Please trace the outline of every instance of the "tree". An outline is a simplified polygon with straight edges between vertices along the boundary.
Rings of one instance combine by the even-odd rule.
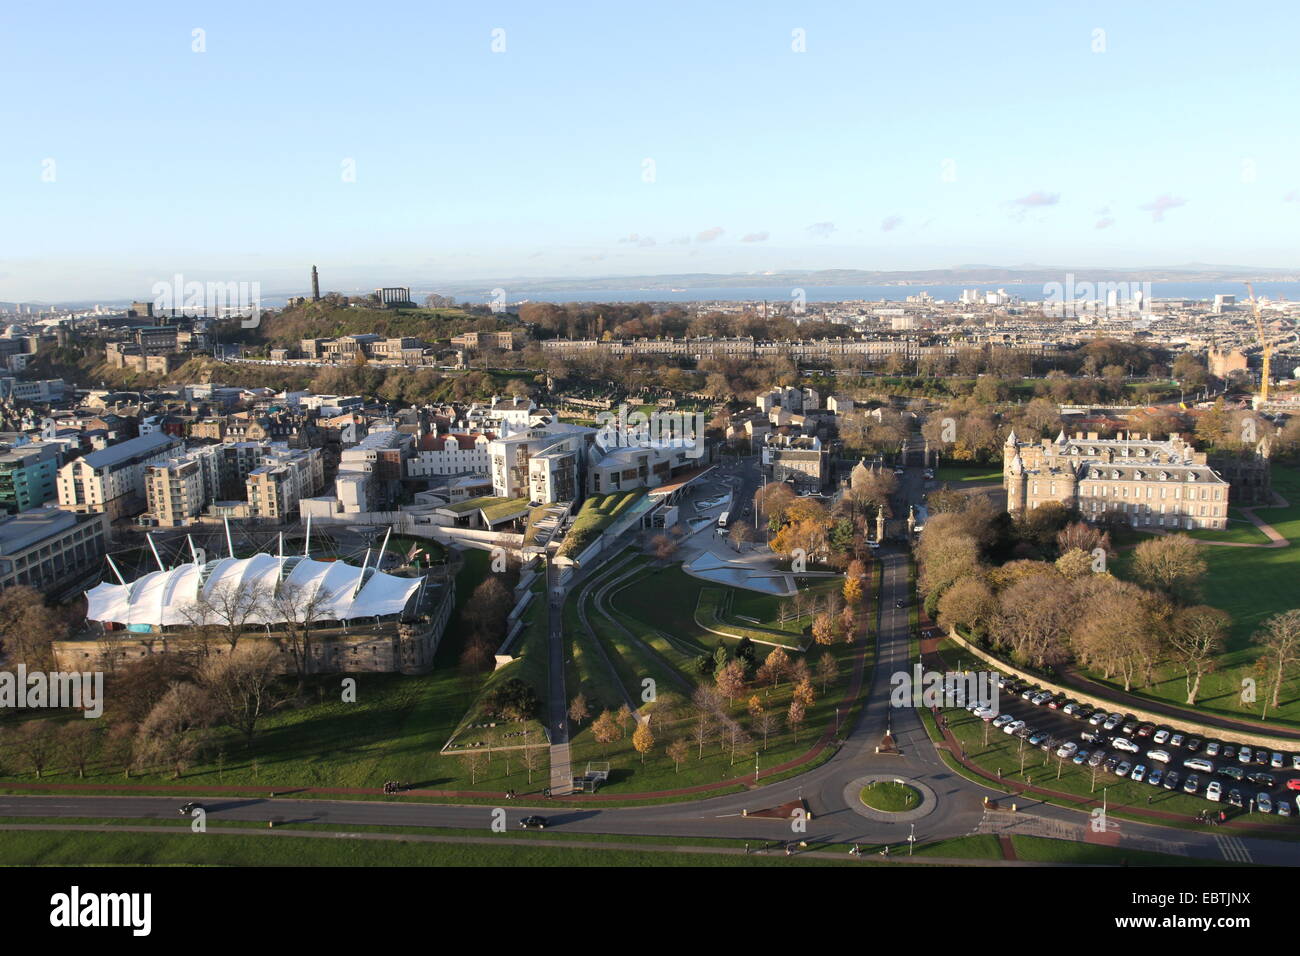
[[[780,718],[777,713],[770,711],[764,711],[753,718],[753,726],[756,732],[761,734],[763,738],[762,749],[767,750],[769,736],[780,731]]]
[[[634,749],[641,755],[641,761],[644,766],[646,755],[651,752],[654,746],[655,739],[650,727],[650,718],[639,722],[633,734],[632,740]]]
[[[951,585],[940,598],[937,606],[938,622],[946,628],[957,628],[966,631],[973,636],[986,630],[997,611],[998,606],[997,599],[988,585],[982,578],[973,576],[960,579]]]
[[[207,692],[218,715],[230,726],[244,735],[246,742],[251,743],[259,721],[278,705],[279,701],[273,691],[280,669],[281,656],[272,645],[262,641],[243,653],[209,657],[201,664],[198,672],[199,682]]]
[[[782,648],[778,647],[772,650],[759,668],[756,674],[756,679],[769,681],[773,687],[777,686],[790,670],[790,658]]]
[[[1252,640],[1263,648],[1261,660],[1268,681],[1271,685],[1271,707],[1279,707],[1282,687],[1300,662],[1300,609],[1294,609],[1271,616],[1264,621]]]
[[[459,756],[465,771],[471,776],[471,786],[476,785],[478,776],[483,772],[487,764],[487,756],[483,751],[471,750]]]
[[[1168,642],[1171,654],[1184,671],[1186,680],[1186,704],[1195,705],[1203,675],[1214,668],[1218,655],[1222,652],[1226,635],[1231,623],[1230,616],[1221,610],[1207,606],[1179,609],[1175,615],[1168,636]]]
[[[1174,600],[1184,603],[1197,599],[1200,589],[1200,583],[1207,571],[1207,566],[1201,554],[1201,545],[1189,536],[1179,534],[1159,536],[1142,542],[1135,549],[1131,569],[1133,579],[1143,587],[1163,592]]]
[[[584,694],[580,693],[570,702],[567,714],[570,720],[580,726],[590,715],[586,698]]]
[[[1075,622],[1074,597],[1068,583],[1058,575],[1042,573],[1021,578],[1001,593],[992,631],[1000,644],[1010,648],[1017,659],[1036,668],[1055,667],[1067,659],[1069,651],[1068,637]]]
[[[283,645],[287,647],[293,659],[297,678],[297,693],[302,695],[307,675],[312,671],[312,629],[335,596],[327,587],[309,588],[291,583],[283,583],[269,598],[270,605],[280,623]]]
[[[213,705],[205,690],[197,685],[186,682],[174,682],[139,726],[133,750],[136,766],[146,769],[156,767],[169,767],[174,778],[179,778],[202,751],[206,743],[205,729],[211,724],[213,717]]]
[[[861,602],[863,595],[863,590],[861,579],[853,577],[846,577],[842,591],[845,602],[851,606],[856,606]]]
[[[812,626],[812,634],[816,643],[820,645],[830,645],[834,639],[834,621],[830,614],[823,612],[815,616]]]
[[[657,560],[664,562],[671,561],[678,547],[678,539],[667,533],[654,536],[651,541],[651,552]]]
[[[628,705],[624,703],[617,710],[616,717],[619,727],[620,738],[625,737],[626,733],[625,727],[630,724],[634,724],[636,720],[634,713]]]
[[[731,660],[719,669],[716,675],[715,680],[718,692],[730,703],[743,692],[745,685],[745,673],[744,666],[740,661]]]
[[[838,663],[831,653],[825,652],[817,658],[817,675],[822,685],[822,693],[826,692],[828,684],[838,679],[839,673]]]
[[[50,646],[52,641],[66,637],[69,629],[67,618],[47,605],[41,593],[25,585],[16,585],[0,590],[0,654],[10,666],[22,663],[29,670],[52,670],[53,659]]]
[[[245,580],[228,580],[199,595],[194,602],[199,608],[187,610],[186,617],[210,622],[222,632],[225,640],[233,654],[248,625],[256,618],[265,616],[269,595],[264,587],[254,582]]]
[[[687,757],[689,750],[688,742],[683,738],[677,738],[667,746],[666,753],[669,758],[674,764],[674,772],[678,773],[680,769],[680,765]]]
[[[529,786],[533,781],[533,776],[534,772],[540,769],[544,752],[544,748],[540,746],[529,746],[525,738],[525,744],[522,754],[521,759],[528,776]]]
[[[30,766],[38,780],[55,755],[58,743],[55,729],[48,720],[25,721],[14,736],[14,747]]]
[[[86,766],[98,747],[98,720],[72,720],[63,726],[59,733],[60,751],[69,764],[77,769],[79,778],[84,778]]]
[[[728,541],[737,552],[743,551],[744,545],[754,540],[754,531],[750,525],[742,521],[732,523],[728,532]]]
[[[606,708],[593,724],[592,733],[595,740],[602,745],[602,753],[608,755],[608,745],[622,734],[616,717]]]
[[[806,721],[806,706],[803,701],[796,697],[791,700],[787,715],[787,722],[793,733],[795,742],[797,743],[800,729]]]

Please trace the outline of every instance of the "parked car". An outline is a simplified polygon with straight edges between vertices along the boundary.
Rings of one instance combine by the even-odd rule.
[[[1058,694],[1050,700],[1048,702],[1049,709],[1058,710],[1062,709],[1070,700],[1063,694]]]
[[[1116,776],[1123,778],[1128,776],[1132,768],[1131,764],[1126,761],[1122,761],[1116,766],[1115,771]]]
[[[1221,801],[1222,789],[1222,785],[1218,780],[1213,780],[1207,786],[1205,794],[1207,799],[1216,802]]]
[[[1205,773],[1212,774],[1215,769],[1213,764],[1208,759],[1197,757],[1183,760],[1183,766],[1188,769]]]
[[[1000,715],[992,721],[993,728],[1001,729],[1007,724],[1014,720],[1014,715],[1009,713],[1005,713]]]
[[[1185,745],[1189,752],[1194,753],[1201,748],[1203,741],[1201,737],[1193,736],[1188,738]]]
[[[1284,758],[1282,754],[1277,752],[1271,754],[1270,766],[1276,769],[1280,769],[1284,767]]]
[[[1239,808],[1244,808],[1244,801],[1241,792],[1237,789],[1233,789],[1228,792],[1227,802],[1232,806]]]
[[[1089,743],[1096,744],[1101,744],[1105,742],[1106,738],[1104,734],[1099,731],[1085,730],[1080,735],[1082,740]]]
[[[1285,798],[1278,798],[1276,805],[1276,813],[1280,816],[1288,817],[1291,816],[1292,812],[1291,804]]]
[[[1273,775],[1269,773],[1261,771],[1257,771],[1246,775],[1246,779],[1250,782],[1258,786],[1272,788],[1275,783]]]
[[[1170,755],[1167,751],[1158,749],[1147,750],[1146,755],[1150,760],[1161,763],[1168,763],[1170,759]]]
[[[1114,755],[1106,757],[1103,763],[1103,769],[1108,772],[1114,772],[1121,761],[1119,757]]]
[[[1252,751],[1250,747],[1243,745],[1238,752],[1237,758],[1239,763],[1243,765],[1251,763],[1252,757]]]
[[[1105,750],[1098,749],[1092,753],[1087,762],[1089,767],[1093,767],[1094,768],[1102,764],[1105,759]]]
[[[1291,757],[1292,769],[1296,770],[1300,770],[1300,754],[1293,754]]]
[[[1072,763],[1076,765],[1081,765],[1088,761],[1090,757],[1090,751],[1086,749],[1080,748],[1076,753],[1072,759]]]
[[[1169,744],[1174,747],[1181,747],[1186,739],[1184,734],[1180,733],[1175,733],[1170,737]]]
[[[1244,779],[1245,773],[1240,767],[1229,765],[1220,766],[1217,771],[1218,775],[1240,782]]]
[[[1291,778],[1286,783],[1286,788],[1293,791],[1300,791],[1300,778]]]
[[[1044,731],[1038,731],[1029,736],[1028,741],[1031,746],[1039,746],[1048,736]]]
[[[1077,744],[1073,742],[1067,742],[1057,749],[1056,755],[1060,758],[1065,759],[1072,758],[1078,752],[1079,748]]]
[[[1215,757],[1219,755],[1222,746],[1220,742],[1212,740],[1206,743],[1205,748],[1206,755],[1209,757]]]
[[[1147,784],[1154,786],[1158,786],[1162,783],[1163,775],[1163,769],[1159,767],[1153,767],[1150,771],[1147,777]]]
[[[1013,731],[1011,731],[1017,738],[1026,739],[1034,732],[1033,729],[1026,724],[1026,725],[1017,728]]]
[[[1167,728],[1160,728],[1155,731],[1152,739],[1154,743],[1163,745],[1169,740],[1170,734],[1170,730]]]
[[[1257,794],[1256,801],[1256,809],[1261,813],[1266,814],[1270,814],[1273,808],[1271,796],[1266,792],[1262,791]]]
[[[1070,715],[1073,719],[1080,720],[1088,720],[1095,713],[1095,709],[1085,704],[1081,704],[1072,711]]]
[[[1010,735],[1025,727],[1024,721],[1020,720],[1013,720],[1002,727],[1003,733]]]
[[[1116,713],[1112,713],[1107,716],[1102,725],[1105,730],[1110,731],[1115,729],[1123,720],[1123,715]]]
[[[1053,695],[1049,692],[1044,691],[1034,696],[1031,700],[1032,703],[1037,706],[1042,706],[1052,699]]]
[[[1137,737],[1150,737],[1153,733],[1155,728],[1153,724],[1149,723],[1141,723],[1137,731]]]
[[[1102,710],[1096,710],[1088,719],[1088,723],[1094,727],[1102,725],[1104,721],[1108,719],[1108,716],[1106,712]]]
[[[1126,719],[1121,726],[1121,732],[1126,736],[1132,736],[1136,733],[1139,723],[1136,718]]]
[[[1170,770],[1164,777],[1163,787],[1168,790],[1172,790],[1177,789],[1180,781],[1180,775],[1175,771]]]
[[[1112,742],[1112,746],[1116,749],[1129,753],[1137,753],[1141,750],[1137,744],[1123,737],[1116,737]]]
[[[1028,701],[1033,699],[1040,691],[1036,688],[1032,688],[1025,689],[1020,695],[1021,699]]]
[[[1081,705],[1076,702],[1067,702],[1061,709],[1064,714],[1073,716],[1075,712]]]
[[[1145,777],[1147,770],[1146,766],[1143,764],[1137,764],[1130,773],[1129,778],[1135,782],[1142,782]]]
[[[1188,794],[1192,794],[1196,793],[1200,786],[1200,779],[1198,774],[1193,773],[1188,775],[1183,785],[1183,791]]]
[[[1222,749],[1221,754],[1225,759],[1234,759],[1236,756],[1236,749],[1234,745],[1229,744],[1225,744]]]
[[[974,715],[985,721],[992,721],[997,715],[997,711],[990,707],[984,706],[978,707],[973,711]]]

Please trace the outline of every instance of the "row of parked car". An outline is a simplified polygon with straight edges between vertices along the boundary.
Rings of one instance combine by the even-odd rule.
[[[1101,769],[1132,781],[1191,794],[1201,793],[1208,800],[1288,817],[1300,809],[1300,803],[1285,795],[1274,796],[1268,792],[1279,785],[1279,775],[1269,771],[1300,771],[1300,753],[1289,754],[1213,740],[1142,720],[1135,716],[1101,709],[1003,675],[999,679],[1000,691],[1017,695],[1029,704],[1055,710],[1086,725],[1079,734],[1080,743],[1067,738],[1073,735],[1036,729],[1011,713],[999,713],[991,708],[971,704],[967,709],[1007,734],[1025,739],[1027,743],[1078,765]],[[1281,781],[1287,791],[1300,791],[1300,776]]]

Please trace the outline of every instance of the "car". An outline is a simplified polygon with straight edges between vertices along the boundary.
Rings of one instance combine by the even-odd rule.
[[[1169,744],[1174,747],[1178,747],[1182,746],[1186,738],[1182,733],[1175,733],[1170,737]]]
[[[1222,793],[1222,784],[1216,780],[1210,782],[1207,786],[1205,796],[1209,801],[1220,802]]]
[[[187,802],[181,806],[178,810],[179,815],[186,816],[191,815],[194,811],[203,809],[203,804],[196,802]]]
[[[1137,734],[1138,737],[1149,737],[1154,733],[1155,727],[1152,723],[1143,723],[1138,727]]]
[[[1123,778],[1128,776],[1133,766],[1128,761],[1121,761],[1116,767],[1114,771],[1117,776]]]
[[[1079,750],[1078,744],[1071,742],[1067,742],[1059,747],[1055,754],[1060,758],[1065,759],[1072,758]]]
[[[1123,720],[1123,715],[1116,713],[1111,713],[1106,718],[1102,725],[1104,730],[1110,731],[1115,729]]]
[[[1222,749],[1221,754],[1225,759],[1234,759],[1236,755],[1236,746],[1229,744],[1225,744]]]
[[[1286,788],[1293,791],[1300,791],[1300,778],[1291,778],[1285,784]]]
[[[1041,691],[1036,688],[1030,687],[1021,692],[1020,695],[1021,699],[1028,701],[1035,697]]]
[[[1094,727],[1102,725],[1104,721],[1108,719],[1108,716],[1104,710],[1096,710],[1088,719],[1088,723]]]
[[[1276,769],[1281,769],[1284,765],[1284,759],[1282,753],[1275,752],[1271,754],[1270,766]]]
[[[1245,765],[1252,762],[1252,751],[1250,747],[1243,745],[1238,752],[1237,759],[1240,764]]]
[[[1241,809],[1244,805],[1244,801],[1241,793],[1238,789],[1233,789],[1228,792],[1227,801],[1230,805]]]
[[[995,729],[1001,729],[1007,724],[1014,720],[1014,715],[1008,713],[1004,713],[993,719],[992,724]]]
[[[1256,801],[1256,809],[1263,814],[1270,814],[1273,808],[1271,796],[1266,792],[1262,791],[1257,794]]]
[[[1153,767],[1148,774],[1146,782],[1150,785],[1154,786],[1158,786],[1162,783],[1163,775],[1163,770],[1159,767]]]
[[[1195,753],[1197,751],[1201,748],[1203,741],[1201,737],[1193,736],[1188,738],[1185,745],[1189,752]]]
[[[1216,772],[1218,775],[1239,782],[1243,781],[1246,773],[1239,767],[1230,765],[1223,765],[1218,768]]]
[[[1124,737],[1116,737],[1112,742],[1112,746],[1116,749],[1129,753],[1138,753],[1141,747]]]
[[[1270,766],[1270,756],[1267,751],[1259,750],[1254,751],[1252,762],[1256,765],[1261,766]]]
[[[1088,743],[1097,744],[1103,744],[1106,740],[1105,735],[1099,731],[1087,730],[1080,733],[1081,739]]]
[[[1168,790],[1172,790],[1177,789],[1180,781],[1180,775],[1175,771],[1170,770],[1164,777],[1163,787]]]
[[[1291,758],[1292,764],[1292,769],[1296,770],[1300,770],[1300,754],[1293,754]]]
[[[1053,695],[1049,692],[1044,691],[1031,699],[1032,703],[1037,706],[1042,706],[1052,699]]]
[[[895,605],[895,609],[904,609],[907,605],[905,600],[899,599],[901,600],[896,600]]]
[[[1183,785],[1183,791],[1188,794],[1192,794],[1196,793],[1200,786],[1200,779],[1198,775],[1194,773],[1188,775]]]
[[[1139,723],[1135,718],[1125,720],[1120,729],[1125,736],[1133,736],[1138,728]]]
[[[1071,762],[1076,765],[1082,765],[1090,759],[1090,751],[1086,749],[1080,748],[1075,754]]]
[[[1218,741],[1211,740],[1206,743],[1205,748],[1206,757],[1214,757],[1218,756],[1221,750],[1222,744]]]
[[[1047,733],[1042,731],[1037,731],[1028,737],[1028,743],[1032,746],[1036,747],[1043,743],[1048,737]]]
[[[1101,765],[1106,758],[1104,750],[1098,749],[1092,753],[1087,762],[1088,766],[1095,768]]]
[[[990,707],[984,706],[976,706],[973,712],[974,715],[985,721],[992,721],[997,715],[997,711]]]
[[[1002,729],[1004,733],[1009,735],[1014,734],[1025,727],[1024,721],[1020,720],[1013,720],[1005,725],[1004,725]]]
[[[1146,757],[1153,761],[1161,763],[1167,763],[1171,760],[1170,755],[1167,751],[1158,749],[1153,749],[1146,752]]]
[[[1273,775],[1266,772],[1261,771],[1248,774],[1245,779],[1258,786],[1272,788],[1275,784]]]
[[[1059,694],[1048,701],[1048,709],[1060,710],[1068,703],[1069,699],[1062,694]]]
[[[1119,757],[1112,754],[1103,761],[1103,769],[1108,772],[1114,772],[1120,763],[1121,761]]]
[[[1162,745],[1168,741],[1171,733],[1168,728],[1160,728],[1155,731],[1152,739],[1154,743]]]
[[[1183,766],[1188,769],[1205,773],[1210,774],[1214,773],[1215,767],[1210,761],[1204,758],[1196,757],[1183,760]]]
[[[1096,712],[1093,708],[1087,705],[1080,705],[1073,710],[1070,715],[1073,719],[1080,720],[1087,720]]]
[[[1027,739],[1034,733],[1033,729],[1027,725],[1014,729],[1014,736],[1021,739]]]
[[[1081,706],[1079,703],[1071,701],[1067,703],[1060,708],[1064,714],[1073,716],[1076,710]]]
[[[1290,817],[1292,813],[1292,809],[1290,803],[1285,799],[1279,798],[1276,804],[1276,813],[1280,816]]]
[[[519,820],[519,827],[523,829],[545,829],[547,825],[547,818],[537,815],[530,815]]]

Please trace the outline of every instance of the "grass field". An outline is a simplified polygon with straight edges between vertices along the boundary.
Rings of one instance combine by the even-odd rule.
[[[920,794],[912,787],[891,781],[877,781],[862,787],[859,796],[860,801],[866,806],[879,811],[895,813],[909,811],[920,805]]]
[[[1242,680],[1248,677],[1258,677],[1253,668],[1259,652],[1250,640],[1263,621],[1271,615],[1300,606],[1300,472],[1297,468],[1274,464],[1272,479],[1274,488],[1291,503],[1286,507],[1257,508],[1257,514],[1293,543],[1284,548],[1247,548],[1206,546],[1201,550],[1209,569],[1203,585],[1204,602],[1230,613],[1233,626],[1217,669],[1204,677],[1197,708],[1226,715],[1261,718],[1261,703],[1247,704],[1241,700]],[[1138,694],[1185,706],[1186,692],[1183,674],[1170,665],[1157,670],[1155,683],[1135,689]],[[1300,682],[1292,681],[1284,688],[1281,708],[1268,710],[1268,719],[1300,725]],[[1112,564],[1112,571],[1125,577],[1132,553],[1123,553]],[[1226,534],[1236,536],[1239,530],[1232,526]]]
[[[935,471],[936,480],[940,482],[964,483],[985,482],[1001,482],[1003,475],[1001,465],[983,464],[943,463]]]

